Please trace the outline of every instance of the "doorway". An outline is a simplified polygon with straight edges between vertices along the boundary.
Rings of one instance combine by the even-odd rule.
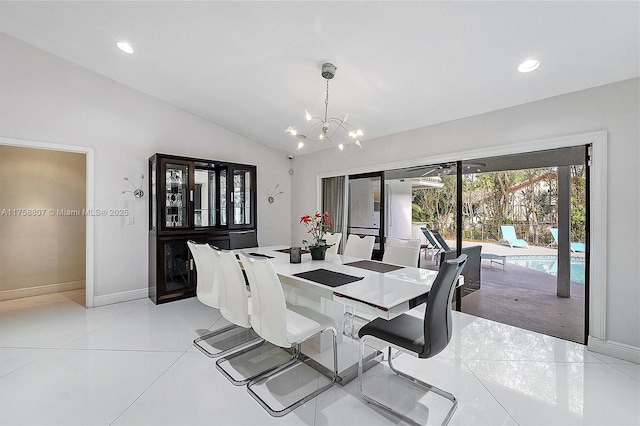
[[[589,145],[497,157],[483,158],[462,162],[462,231],[463,246],[482,244],[481,272],[482,277],[480,289],[462,299],[461,310],[470,314],[584,344],[588,336],[589,252],[588,236],[589,206],[588,198],[589,176]]]
[[[49,301],[47,294],[56,295],[88,307],[93,307],[93,217],[83,212],[93,211],[93,192],[94,159],[93,148],[80,147],[5,138],[0,138],[2,170],[10,175],[3,182],[14,182],[3,187],[0,210],[5,216],[0,224],[4,228],[1,233],[13,242],[7,244],[14,253],[4,258],[8,261],[0,277],[4,299],[18,300],[25,297],[34,297]]]

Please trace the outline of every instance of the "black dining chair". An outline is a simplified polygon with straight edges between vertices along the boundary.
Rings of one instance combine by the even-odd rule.
[[[358,376],[360,391],[367,402],[379,407],[412,424],[418,424],[417,421],[366,394],[363,388],[363,358],[367,341],[373,340],[377,348],[381,345],[388,347],[388,364],[393,372],[417,386],[433,392],[451,401],[452,405],[442,424],[448,423],[457,407],[457,400],[454,395],[399,370],[394,367],[392,361],[392,348],[422,358],[429,358],[436,355],[446,348],[452,336],[452,325],[451,304],[455,286],[467,260],[467,256],[463,254],[457,258],[443,263],[428,294],[424,319],[418,318],[407,314],[403,314],[390,320],[378,318],[370,322],[361,328],[358,334],[360,338],[360,348],[358,370]]]

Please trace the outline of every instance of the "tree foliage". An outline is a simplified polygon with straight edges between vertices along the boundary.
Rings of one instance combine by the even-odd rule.
[[[558,197],[556,168],[541,168],[474,174],[463,175],[463,238],[499,241],[501,237],[500,224],[513,224],[518,234],[534,244],[547,244],[553,240],[548,228],[557,227],[557,213]],[[415,222],[426,222],[427,227],[440,230],[442,234],[452,239],[455,235],[456,195],[456,176],[442,176],[443,188],[416,189],[413,193],[412,217]],[[584,166],[571,166],[571,241],[584,241],[586,220],[586,186]]]

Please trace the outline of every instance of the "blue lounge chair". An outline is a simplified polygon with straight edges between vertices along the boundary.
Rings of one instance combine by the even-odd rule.
[[[578,242],[571,242],[570,244],[570,248],[572,252],[585,252],[586,250],[586,246],[584,243]],[[550,228],[550,230],[554,239],[556,246],[558,245],[558,229],[556,228]]]
[[[507,241],[511,248],[516,247],[529,248],[527,242],[522,239],[518,239],[516,235],[514,226],[510,225],[501,225],[502,236],[502,240]]]

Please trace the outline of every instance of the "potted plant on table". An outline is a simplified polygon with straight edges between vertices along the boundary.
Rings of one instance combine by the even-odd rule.
[[[312,244],[308,246],[312,259],[317,260],[324,260],[326,251],[332,245],[327,245],[323,237],[333,226],[329,212],[319,213],[321,212],[316,212],[313,216],[309,215],[303,215],[300,219],[300,223],[304,224],[307,229],[307,233],[311,234],[312,238]]]

